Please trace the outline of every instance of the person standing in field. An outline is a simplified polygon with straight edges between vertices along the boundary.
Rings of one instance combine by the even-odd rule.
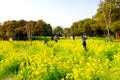
[[[84,33],[82,36],[82,44],[85,50],[86,52],[87,50],[86,45],[86,41],[87,37],[84,36]]]
[[[56,34],[55,38],[55,42],[58,42],[59,38],[60,39],[58,34]]]

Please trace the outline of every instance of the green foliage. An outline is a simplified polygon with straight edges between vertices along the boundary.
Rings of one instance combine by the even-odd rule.
[[[70,28],[64,28],[63,32],[65,36],[65,37],[70,36]]]
[[[32,35],[35,36],[50,36],[52,32],[52,28],[51,25],[46,23],[42,20],[38,20],[37,22],[35,21],[27,21],[21,20],[17,21],[13,20],[14,21],[9,21],[3,22],[5,23],[1,26],[0,27],[0,34],[1,38],[5,39],[12,38],[16,40],[26,40],[27,36],[29,40],[32,36]]]
[[[62,34],[63,32],[63,28],[60,26],[59,26],[55,27],[55,29],[53,31],[54,34]]]
[[[92,21],[93,20],[89,18],[85,18],[87,19],[84,19],[74,23],[73,24],[71,27],[70,31],[72,35],[80,35],[84,33],[89,34],[87,35],[92,35],[92,31],[93,27],[91,27]]]
[[[38,20],[35,26],[35,30],[37,30],[35,32],[37,36],[43,35],[41,36],[50,35],[51,35],[52,31],[50,24],[46,24],[43,20]]]
[[[115,21],[111,27],[113,32],[118,31],[120,31],[120,21],[117,21],[116,23]]]

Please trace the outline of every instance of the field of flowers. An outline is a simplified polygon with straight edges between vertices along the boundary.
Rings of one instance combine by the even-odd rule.
[[[44,44],[44,41],[34,41],[32,42],[32,46],[30,46],[29,42],[25,41],[10,41],[12,42],[6,41],[0,41],[0,80],[3,80],[7,78],[11,78],[14,80],[120,80],[120,43],[118,42],[106,42],[106,41],[102,39],[97,39],[91,38],[87,40],[87,45],[88,51],[85,51],[82,45],[81,39],[72,40],[68,39],[64,39],[60,40],[56,43],[55,41],[48,41],[48,43]]]

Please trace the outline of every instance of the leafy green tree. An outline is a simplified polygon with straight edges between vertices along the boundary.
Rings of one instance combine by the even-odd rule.
[[[111,29],[115,34],[116,39],[120,39],[120,20],[115,22],[112,24],[112,25]]]
[[[0,36],[2,39],[5,33],[4,32],[3,25],[0,25]]]
[[[51,28],[50,24],[46,24],[43,20],[38,20],[35,25],[35,32],[36,36],[43,36],[48,35],[46,34],[50,31],[51,33]]]
[[[117,4],[118,3],[120,2],[120,0],[109,0],[105,0],[105,1],[100,3],[99,6],[99,7],[95,16],[94,16],[97,22],[101,28],[101,29],[105,31],[104,32],[105,34],[107,30],[107,34],[105,35],[107,35],[109,31],[110,34],[112,30],[113,32],[115,27],[116,29],[116,26],[114,26],[115,23],[120,20],[120,16],[119,15],[120,11],[120,7],[119,9]],[[118,2],[116,4],[116,1]]]
[[[65,36],[65,37],[70,36],[70,28],[64,28],[63,32]]]
[[[16,22],[16,23],[18,27],[17,26],[14,30],[16,33],[16,38],[17,40],[21,40],[25,38],[25,36],[23,32],[23,26],[25,26],[26,22],[25,20],[20,20]]]
[[[30,21],[28,22],[24,25],[24,29],[27,34],[27,37],[30,42],[30,45],[32,45],[32,36],[34,32],[34,28],[35,22],[34,21]]]
[[[80,35],[80,34],[85,32],[85,28],[83,27],[82,26],[82,21],[81,20],[77,22],[74,22],[70,29],[71,36],[72,35],[76,35],[74,36],[79,35]]]
[[[55,33],[53,34],[58,34],[62,35],[63,33],[63,28],[60,26],[56,26],[58,27],[55,27],[53,31]]]
[[[73,26],[72,24],[70,31],[72,36],[73,35],[80,35],[84,33],[89,34],[91,34],[91,29],[90,25],[91,27],[90,23],[91,19],[90,18],[86,18],[86,19],[78,21],[78,22],[73,23]]]
[[[6,38],[11,38],[15,39],[16,37],[15,29],[17,26],[16,22],[18,21],[12,20],[14,21],[9,21],[5,22],[3,26],[5,27],[3,28],[5,33],[3,34],[6,36],[8,37]]]
[[[90,21],[91,23],[91,19],[89,18],[85,18],[87,19],[83,19],[82,22],[82,27],[86,28],[85,29],[84,33],[86,33],[86,34],[91,36],[92,34],[91,25]]]
[[[120,26],[119,28],[120,24],[120,15],[119,17],[120,9],[120,0],[114,0],[116,1],[113,0],[113,3],[117,3],[112,5],[114,6],[111,8],[113,8],[112,13],[112,18],[111,29],[115,34],[116,39],[120,39]]]
[[[50,24],[47,24],[46,28],[45,32],[46,30],[46,34],[47,36],[51,36],[52,34],[52,28]]]

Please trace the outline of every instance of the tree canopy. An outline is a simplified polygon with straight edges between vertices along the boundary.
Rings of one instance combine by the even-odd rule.
[[[8,21],[4,22],[4,24],[0,26],[0,34],[1,38],[5,39],[12,38],[18,40],[30,39],[31,35],[36,36],[46,36],[44,35],[49,36],[52,34],[52,28],[50,24],[48,24],[42,20],[34,21],[30,20],[32,21],[19,20],[19,21],[14,20],[12,21]]]
[[[99,5],[99,9],[98,7],[97,12],[92,18],[88,18],[81,20],[80,20],[76,22],[74,22],[70,28],[70,34],[75,35],[81,35],[81,33],[85,33],[91,36],[106,36],[107,34],[107,30],[108,30],[107,28],[109,27],[109,31],[111,35],[116,35],[116,31],[118,36],[119,34],[120,36],[120,14],[119,16],[120,10],[120,0],[104,0],[104,2],[101,2]]]

